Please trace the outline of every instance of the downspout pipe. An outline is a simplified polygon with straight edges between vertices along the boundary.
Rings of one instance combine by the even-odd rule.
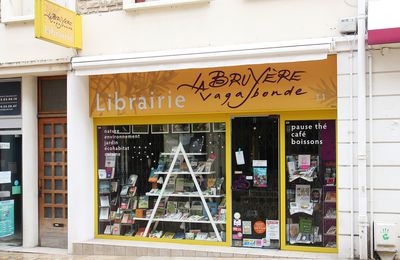
[[[358,195],[359,205],[358,209],[359,213],[358,219],[359,233],[359,249],[360,259],[368,259],[368,228],[367,205],[367,174],[366,133],[366,48],[365,40],[366,32],[366,0],[358,0],[358,16],[357,59],[357,67],[358,73],[357,77],[358,85],[358,102],[357,106],[358,110],[357,133],[358,133],[357,138],[358,142],[357,146],[358,182]]]
[[[352,43],[351,48],[351,52],[350,56],[351,62],[351,67],[350,78],[351,82],[350,87],[350,124],[350,152],[351,156],[350,165],[350,171],[351,175],[350,182],[350,209],[351,213],[350,222],[351,220],[350,227],[351,225],[350,236],[351,242],[350,248],[351,252],[350,253],[350,258],[354,260],[354,158],[353,154],[354,150],[354,111],[353,106],[354,95],[353,91],[354,87],[353,83],[354,81],[354,72],[353,68],[354,62],[354,55],[353,51],[354,47]]]
[[[370,258],[373,259],[374,254],[373,235],[372,228],[373,230],[374,216],[374,165],[373,140],[374,136],[373,129],[373,93],[372,70],[372,53],[369,53],[368,55],[369,85],[369,117],[370,115],[369,122],[369,163],[370,169],[369,173],[370,185],[370,222],[369,220],[370,226],[370,244],[369,242],[370,248]]]

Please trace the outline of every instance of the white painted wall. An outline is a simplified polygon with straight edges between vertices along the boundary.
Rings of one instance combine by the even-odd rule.
[[[22,154],[22,180],[23,210],[23,247],[33,247],[38,245],[38,228],[39,224],[38,217],[38,134],[37,111],[37,81],[36,77],[30,76],[24,76],[22,79],[21,93],[22,97]]]
[[[339,17],[356,16],[356,9],[347,3],[352,4],[353,0],[349,1],[325,0],[289,0],[271,1],[249,0],[213,0],[208,3],[184,6],[164,7],[131,12],[120,11],[87,15],[83,15],[83,50],[78,53],[79,56],[136,52],[162,50],[172,50],[199,47],[233,45],[238,44],[319,38],[339,35],[337,28]],[[0,24],[0,69],[3,62],[29,61],[64,58],[76,55],[73,50],[51,44],[34,38],[33,22],[18,24]]]
[[[400,18],[395,10],[399,10],[400,6],[399,1],[395,0],[368,0],[368,7],[369,10],[368,15],[368,30],[380,29],[395,28],[400,27]]]
[[[400,51],[393,49],[385,51],[378,50],[371,52],[373,60],[372,73],[372,92],[373,98],[372,102],[373,142],[373,168],[371,177],[373,181],[374,188],[373,209],[375,221],[383,221],[396,222],[400,232],[400,205],[398,201],[400,197],[400,159],[399,155],[400,143]],[[338,54],[338,142],[339,168],[338,182],[339,194],[339,243],[340,257],[350,257],[350,236],[351,230],[350,213],[351,209],[350,198],[351,169],[350,165],[352,157],[354,161],[354,233],[358,237],[358,227],[357,223],[358,213],[358,190],[356,156],[356,144],[353,145],[353,155],[350,154],[350,131],[351,105],[350,101],[351,79],[351,61],[349,53]],[[357,100],[356,69],[356,58],[354,60],[353,92],[355,96],[353,103],[353,114],[355,119],[352,130],[356,131],[357,117],[356,104]],[[371,218],[371,198],[369,194],[371,186],[370,176],[371,172],[369,142],[367,146],[368,202],[368,217]],[[367,119],[372,118],[368,108],[369,98],[367,98]],[[355,242],[356,256],[358,255],[358,240],[356,236]],[[371,133],[367,127],[367,141]],[[400,239],[396,248],[400,251]],[[354,132],[355,142],[358,133]],[[366,93],[370,91],[368,85]]]
[[[344,1],[330,0],[321,1],[317,0],[286,0],[274,1],[240,0],[214,0],[204,4],[160,8],[129,12],[122,11],[87,15],[83,16],[83,48],[81,55],[93,55],[162,50],[171,50],[198,47],[233,45],[237,44],[318,38],[333,36],[339,36],[337,28],[339,17],[356,16],[356,9]],[[355,1],[346,1],[350,3]]]
[[[79,242],[86,241],[94,237],[94,158],[93,133],[93,125],[92,120],[89,116],[89,86],[88,77],[78,77],[68,72],[67,81],[67,116],[68,138],[68,252],[72,254],[72,242]]]
[[[30,65],[32,61],[39,61],[60,59],[74,56],[75,52],[74,50],[55,45],[35,38],[33,22],[28,22],[21,24],[10,24],[6,25],[0,22],[0,71],[3,64],[5,63],[14,62],[23,62],[19,65]]]

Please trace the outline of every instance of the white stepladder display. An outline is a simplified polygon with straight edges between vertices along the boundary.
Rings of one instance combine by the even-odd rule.
[[[193,197],[199,197],[201,200],[204,209],[208,217],[208,221],[189,221],[192,223],[210,223],[215,233],[217,240],[221,242],[222,241],[220,233],[219,234],[216,224],[224,224],[219,221],[215,221],[212,215],[205,199],[205,195],[203,193],[197,180],[196,175],[203,174],[212,174],[212,172],[194,172],[190,162],[188,156],[181,142],[179,145],[174,153],[169,154],[174,156],[171,164],[167,172],[156,172],[156,174],[166,174],[163,184],[157,199],[153,208],[149,219],[143,234],[144,237],[147,237],[152,223],[160,221],[170,221],[168,220],[156,219],[155,216],[161,200],[164,197],[168,197],[169,195],[165,193],[166,188],[170,179],[171,175],[190,174],[198,195],[192,196]],[[183,157],[189,171],[174,171],[174,167],[177,161],[179,156],[183,156]],[[186,222],[182,221],[178,220],[180,222]],[[173,222],[177,222],[176,220]]]

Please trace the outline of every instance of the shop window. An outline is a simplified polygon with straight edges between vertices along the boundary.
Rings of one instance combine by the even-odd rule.
[[[123,0],[123,9],[127,11],[134,10],[152,8],[154,8],[166,6],[174,6],[191,4],[206,3],[207,3],[211,0]]]
[[[226,241],[226,220],[227,216],[226,201],[226,184],[225,166],[226,162],[225,139],[225,123],[199,123],[183,124],[172,124],[97,126],[98,174],[97,178],[98,206],[98,234],[114,236],[135,237],[149,237],[157,239],[190,240],[217,241],[221,242]]]
[[[6,23],[17,22],[34,21],[34,0],[1,0],[1,22]],[[62,6],[67,7],[70,0],[51,0],[54,2]]]
[[[323,247],[336,248],[337,227],[336,212],[336,133],[335,120],[308,120],[306,121],[285,121],[285,131],[286,141],[285,150],[286,156],[285,160],[286,172],[286,245]]]

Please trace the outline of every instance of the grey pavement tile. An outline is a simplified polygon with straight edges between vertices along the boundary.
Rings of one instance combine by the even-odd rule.
[[[115,246],[114,251],[115,256],[126,256],[126,247],[124,246]]]
[[[114,251],[124,252],[122,248],[126,249],[126,256],[93,255],[54,255],[48,254],[28,253],[0,252],[0,260],[181,260],[195,258],[192,260],[213,260],[238,259],[248,260],[249,259],[282,259],[295,260],[294,258],[274,257],[260,256],[245,254],[216,253],[190,250],[179,250],[159,249],[153,252],[154,255],[149,255],[151,249],[147,248],[131,247],[122,247]],[[138,255],[128,255],[128,253],[138,253]]]

